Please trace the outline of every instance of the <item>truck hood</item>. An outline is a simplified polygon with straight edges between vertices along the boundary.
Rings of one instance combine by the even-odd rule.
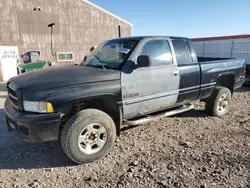
[[[96,68],[86,67],[73,65],[71,66],[67,66],[53,67],[27,73],[22,74],[11,79],[10,81],[14,81],[22,90],[31,91],[40,91],[54,88],[63,87],[82,84],[100,82],[116,80],[120,80],[120,71],[116,70]]]

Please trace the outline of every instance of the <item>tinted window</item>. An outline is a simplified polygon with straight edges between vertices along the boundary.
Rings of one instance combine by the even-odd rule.
[[[172,57],[169,45],[167,41],[161,40],[153,40],[155,41],[151,41],[147,42],[143,48],[142,55],[147,55],[151,57],[152,61],[152,66],[159,66],[172,64]]]
[[[178,65],[190,64],[193,63],[192,60],[191,53],[190,55],[190,50],[186,41],[182,40],[172,40],[175,51],[176,56]]]

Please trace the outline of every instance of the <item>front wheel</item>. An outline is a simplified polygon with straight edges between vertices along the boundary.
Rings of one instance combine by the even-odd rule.
[[[205,110],[209,115],[218,116],[220,117],[221,116],[225,115],[229,110],[231,102],[231,98],[232,98],[231,92],[228,88],[222,87],[216,87],[214,90],[214,91],[208,100],[206,100],[206,103]]]
[[[93,109],[87,109],[79,112],[69,119],[65,125],[62,131],[61,141],[62,147],[67,156],[72,160],[79,164],[81,164],[94,161],[102,157],[108,153],[114,144],[116,137],[116,128],[114,122],[110,116],[103,112],[99,110]]]

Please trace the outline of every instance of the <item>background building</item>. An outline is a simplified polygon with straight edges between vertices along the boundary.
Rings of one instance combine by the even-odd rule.
[[[96,46],[102,41],[113,38],[116,38],[120,36],[131,36],[132,28],[132,24],[105,10],[85,0],[5,0],[0,0],[0,46],[18,46],[19,54],[21,55],[27,52],[33,51],[33,53],[24,56],[24,60],[35,59],[40,54],[41,60],[48,61],[57,62],[57,64],[73,63],[77,63],[81,62],[83,58],[92,46]]]
[[[195,49],[198,55],[198,56],[205,57],[215,57],[236,58],[244,58],[248,64],[249,62],[250,64],[250,35],[235,35],[233,36],[226,36],[216,37],[196,38],[192,39],[194,46]]]

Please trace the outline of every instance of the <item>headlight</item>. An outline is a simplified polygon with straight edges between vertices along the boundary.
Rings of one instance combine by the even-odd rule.
[[[27,111],[31,112],[46,113],[53,113],[54,111],[52,104],[47,102],[42,102],[28,101],[24,101],[23,104],[24,110]]]

